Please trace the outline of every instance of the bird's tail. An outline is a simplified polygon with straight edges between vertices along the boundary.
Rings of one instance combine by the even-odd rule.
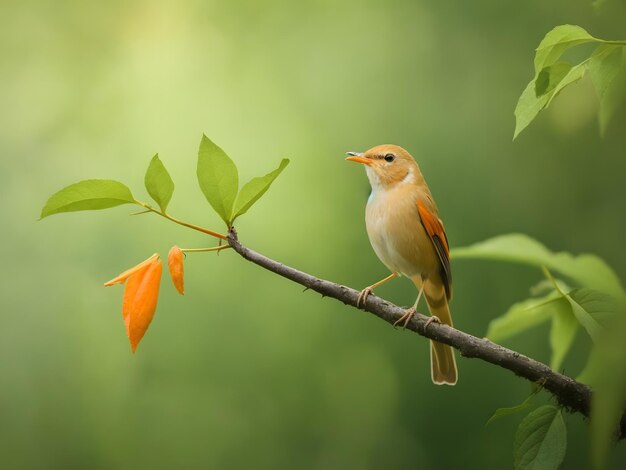
[[[455,385],[457,381],[457,368],[453,348],[445,344],[431,341],[431,351],[430,355],[431,363],[431,375],[433,383],[440,385],[442,384]],[[431,315],[438,317],[441,322],[449,326],[453,326],[446,293],[442,283],[432,281],[427,279],[424,284],[424,292]]]

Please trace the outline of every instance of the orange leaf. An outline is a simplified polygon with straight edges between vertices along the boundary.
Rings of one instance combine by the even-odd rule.
[[[148,263],[144,262],[137,266],[133,273],[128,276],[128,281],[125,288],[124,295],[122,313],[128,336],[133,353],[134,352],[149,326],[153,318],[156,308],[162,271],[162,264],[160,259],[151,256]]]
[[[181,295],[184,295],[184,279],[183,252],[179,247],[175,245],[170,249],[168,256],[168,265],[170,273],[173,283],[177,290]]]
[[[105,283],[104,286],[111,286],[115,284],[119,284],[123,283],[133,274],[137,272],[149,264],[154,262],[158,258],[158,254],[156,253],[151,256],[151,257],[135,266],[123,272],[113,279]]]

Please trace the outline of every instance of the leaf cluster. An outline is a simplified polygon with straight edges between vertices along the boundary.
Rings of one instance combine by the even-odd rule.
[[[172,178],[157,154],[150,161],[144,180],[145,187],[148,193],[158,206],[158,210],[136,199],[129,188],[121,182],[113,180],[93,179],[84,180],[61,189],[50,197],[41,211],[41,219],[58,213],[89,210],[98,210],[110,208],[125,204],[134,204],[144,207],[150,212],[156,212],[165,215],[174,192],[175,186]],[[283,159],[277,168],[266,175],[253,178],[239,190],[238,185],[238,170],[231,158],[218,146],[207,137],[203,135],[199,148],[197,164],[197,176],[200,187],[208,202],[230,228],[236,218],[247,212],[266,192],[273,182],[289,163],[289,159]]]
[[[564,252],[554,253],[526,234],[501,235],[467,247],[452,249],[452,259],[480,259],[506,261],[538,267],[547,279],[531,290],[532,296],[513,305],[503,314],[490,322],[486,337],[498,343],[527,332],[537,325],[550,322],[551,369],[558,371],[571,347],[578,331],[582,329],[595,345],[578,380],[591,384],[595,391],[592,407],[592,441],[595,463],[599,468],[603,464],[610,442],[626,404],[626,375],[617,371],[626,371],[626,344],[623,340],[626,330],[626,309],[623,304],[626,294],[618,277],[608,264],[595,255],[585,254],[576,256]],[[562,420],[559,413],[551,411],[551,418],[528,415],[519,427],[515,443],[515,468],[557,468],[565,449],[564,438],[559,437]],[[526,410],[530,407],[530,397],[518,406],[498,409],[489,421]],[[539,467],[533,467],[535,461],[542,462],[545,449],[552,449],[554,459]],[[543,429],[539,435],[528,431],[536,428]],[[555,279],[553,272],[566,279]],[[544,439],[554,440],[552,444],[545,444]],[[569,287],[570,282],[576,284],[575,288]]]
[[[584,29],[575,25],[560,25],[547,33],[537,48],[534,60],[534,75],[520,96],[515,111],[516,124],[514,134],[514,139],[534,120],[540,111],[549,106],[557,95],[565,88],[577,82],[589,73],[600,102],[599,115],[600,133],[604,134],[611,118],[624,97],[621,87],[621,80],[616,79],[624,70],[624,51],[626,41],[611,41],[595,38]],[[579,63],[575,64],[560,60],[563,54],[576,46],[590,43],[598,45],[587,58]]]
[[[218,247],[181,249],[175,244],[168,254],[168,266],[174,285],[180,294],[184,294],[184,283],[183,264],[184,252],[207,252],[230,248],[228,244],[222,245],[225,235],[179,220],[166,213],[175,189],[173,180],[157,154],[151,159],[144,178],[145,188],[157,205],[158,209],[136,199],[125,184],[112,180],[84,180],[66,187],[51,196],[42,209],[41,218],[64,212],[107,209],[125,204],[135,204],[147,209],[138,214],[153,212],[173,222],[220,239]],[[289,161],[284,158],[277,169],[264,176],[254,178],[238,192],[238,172],[234,163],[221,148],[203,135],[198,154],[197,175],[201,190],[211,205],[230,228],[235,219],[244,213],[265,194],[271,184],[287,165]],[[162,263],[157,253],[145,261],[127,270],[105,285],[126,283],[122,311],[128,337],[134,353],[153,319],[158,299],[162,268]]]
[[[217,212],[228,227],[232,226],[236,218],[245,213],[259,198],[263,196],[273,182],[289,163],[289,159],[283,159],[277,168],[264,176],[255,177],[238,190],[239,180],[237,167],[224,151],[207,137],[203,135],[198,154],[197,175],[201,190],[212,207]]]

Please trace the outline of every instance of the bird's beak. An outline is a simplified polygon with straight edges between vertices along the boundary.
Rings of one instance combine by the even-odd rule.
[[[373,160],[363,157],[363,153],[355,152],[347,152],[347,155],[349,155],[346,159],[346,160],[364,164],[367,165],[371,165]]]

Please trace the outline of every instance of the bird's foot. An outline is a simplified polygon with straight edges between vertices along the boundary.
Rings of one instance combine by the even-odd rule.
[[[411,308],[406,309],[404,314],[397,320],[393,323],[393,327],[396,328],[401,322],[402,324],[402,328],[405,329],[408,323],[412,318],[416,312],[416,308],[415,307],[411,307]]]
[[[440,324],[441,322],[441,320],[436,316],[432,315],[427,321],[424,326],[424,329],[426,329],[432,322]]]
[[[372,286],[369,286],[362,290],[359,294],[356,304],[357,308],[362,307],[364,307],[368,296],[373,292],[373,290]]]

